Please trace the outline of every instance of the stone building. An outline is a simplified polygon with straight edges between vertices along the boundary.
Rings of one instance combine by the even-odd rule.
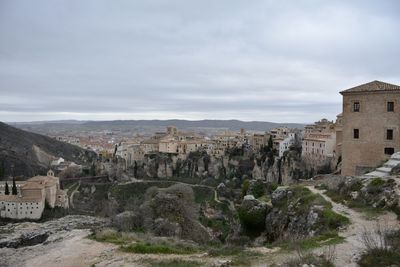
[[[337,159],[336,150],[336,126],[334,122],[326,119],[322,119],[314,124],[305,126],[304,136],[302,143],[302,158],[306,164],[314,169],[319,169],[320,167],[327,166],[334,167]]]
[[[343,109],[342,116],[343,132],[341,149],[342,151],[342,175],[361,175],[375,168],[383,163],[394,153],[400,151],[400,135],[399,131],[400,121],[400,86],[386,83],[379,81],[374,81],[361,85],[357,86],[341,92],[343,99]]]
[[[264,134],[258,133],[253,133],[249,138],[250,144],[253,149],[253,150],[258,151],[263,147],[267,145],[268,140],[270,136],[270,134],[268,133],[262,133]]]
[[[54,176],[53,172],[49,170],[47,176],[36,176],[29,179],[21,186],[18,195],[0,195],[0,218],[21,219],[40,219],[42,215],[46,203],[52,208],[57,207],[68,208],[68,197],[65,191],[61,190],[60,187],[59,178]]]

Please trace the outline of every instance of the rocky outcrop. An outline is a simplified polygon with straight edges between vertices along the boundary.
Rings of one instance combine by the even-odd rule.
[[[295,150],[289,151],[281,158],[275,156],[271,159],[261,155],[256,155],[246,150],[237,149],[230,152],[228,151],[225,156],[219,157],[208,156],[206,152],[192,152],[186,157],[173,154],[158,153],[145,156],[144,161],[136,163],[136,170],[137,178],[158,178],[162,179],[177,178],[192,178],[207,179],[212,178],[219,182],[236,178],[243,180],[249,178],[262,180],[274,183],[285,184],[290,184],[299,179],[304,178],[305,168],[301,160],[299,152]]]
[[[194,200],[194,193],[191,187],[181,184],[177,184],[165,189],[155,188],[149,188],[146,194],[145,201],[140,208],[143,218],[143,225],[146,230],[157,236],[171,236],[195,241],[201,243],[211,240],[211,236],[205,227],[198,222],[199,214],[199,209]]]
[[[253,195],[246,195],[243,200],[238,210],[238,214],[243,226],[245,231],[249,232],[253,232],[262,231],[265,229],[265,219],[266,215],[270,208],[267,204],[255,199]]]
[[[46,241],[49,236],[49,232],[35,232],[31,233],[21,234],[18,238],[2,240],[0,240],[0,248],[14,248],[14,249],[27,246],[32,246],[43,243],[45,241]]]
[[[359,177],[350,177],[336,176],[330,175],[332,176],[325,176],[321,184],[324,187],[328,189],[329,193],[338,197],[346,204],[356,205],[360,207],[377,208],[375,209],[391,210],[400,215],[400,180],[395,176],[391,176],[383,178],[366,178],[365,176]]]
[[[68,216],[55,220],[42,223],[25,222],[23,223],[10,223],[6,225],[0,226],[0,248],[19,248],[28,246],[32,246],[46,242],[51,242],[56,239],[58,239],[61,232],[69,231],[73,229],[82,228],[91,228],[100,226],[107,222],[103,219],[86,216],[76,216]]]
[[[331,205],[320,196],[303,187],[280,187],[273,192],[271,196],[271,206],[267,208],[264,220],[265,229],[260,238],[264,237],[267,242],[273,242],[277,240],[297,239],[320,234],[326,231],[334,230],[339,227],[344,225],[349,221],[344,217],[331,211]],[[252,204],[258,200],[251,199]],[[260,207],[261,204],[256,205]]]
[[[301,158],[301,153],[296,150],[290,150],[285,153],[281,158],[275,157],[271,162],[271,159],[266,159],[262,164],[262,171],[266,181],[270,182],[284,185],[288,185],[293,183],[297,180],[305,178],[306,172],[306,167],[304,163]]]

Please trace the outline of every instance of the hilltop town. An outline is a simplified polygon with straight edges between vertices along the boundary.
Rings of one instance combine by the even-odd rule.
[[[99,140],[92,136],[85,139],[60,135],[45,137],[3,125],[3,154],[0,172],[0,218],[5,221],[2,230],[13,229],[14,235],[3,234],[0,238],[0,255],[7,259],[0,263],[13,265],[19,257],[26,259],[30,253],[19,247],[38,245],[52,258],[56,252],[48,249],[45,240],[50,239],[60,246],[69,240],[60,226],[67,223],[80,246],[91,253],[94,259],[82,259],[82,255],[71,247],[69,257],[98,266],[105,266],[115,259],[115,249],[128,255],[118,259],[125,263],[132,261],[138,266],[146,266],[146,261],[155,261],[144,256],[132,259],[128,253],[141,254],[144,245],[151,253],[162,247],[185,265],[188,261],[181,254],[196,255],[201,252],[208,252],[193,262],[211,264],[215,266],[239,266],[241,255],[256,266],[265,261],[280,264],[286,264],[281,255],[292,249],[290,243],[312,242],[310,250],[321,257],[310,256],[315,266],[320,266],[326,242],[335,245],[340,254],[332,260],[339,266],[355,266],[366,259],[365,247],[353,237],[362,238],[362,226],[371,228],[374,223],[388,223],[392,229],[398,229],[400,212],[400,161],[398,101],[400,86],[377,81],[373,81],[339,92],[343,97],[343,109],[334,120],[323,119],[302,128],[276,127],[263,131],[243,130],[183,131],[172,125],[151,134],[135,133],[118,137],[109,132]],[[35,160],[34,176],[29,174],[15,156],[11,162],[8,156],[22,152]],[[33,230],[26,229],[21,221],[41,221],[40,227]],[[21,149],[13,136],[18,136],[22,140],[40,140],[40,144],[26,141]],[[377,214],[371,220],[362,214],[372,211]],[[99,249],[91,250],[84,241],[90,234],[90,245]],[[14,224],[24,230],[23,234],[13,228]],[[216,249],[208,247],[210,242],[218,244]],[[63,147],[68,153],[57,153]],[[17,253],[15,257],[10,251],[12,247]],[[82,222],[86,230],[78,229]]]

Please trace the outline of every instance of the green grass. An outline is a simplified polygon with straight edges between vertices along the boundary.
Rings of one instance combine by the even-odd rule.
[[[151,262],[150,261],[150,266],[153,267],[197,267],[202,266],[202,264],[198,262],[194,261],[174,260],[169,260],[169,261]]]
[[[126,235],[122,235],[121,233],[115,231],[109,230],[111,231],[105,231],[95,234],[90,235],[89,238],[96,241],[101,242],[111,243],[119,245],[123,245],[134,242],[135,241],[133,238]]]
[[[121,250],[125,252],[141,254],[193,254],[199,252],[200,250],[196,248],[184,246],[176,245],[158,244],[144,243],[140,242],[138,243],[126,245],[121,246]]]
[[[376,187],[385,185],[386,182],[382,179],[380,178],[375,178],[372,180],[371,181],[369,185],[371,186],[375,186]]]
[[[142,254],[193,254],[202,251],[200,247],[191,246],[187,246],[179,244],[169,244],[165,243],[155,244],[147,242],[139,241],[132,236],[128,234],[122,234],[119,232],[110,229],[94,234],[90,235],[89,238],[96,241],[101,242],[113,243],[114,244],[119,245],[121,250],[125,252],[135,253]]]
[[[348,225],[350,222],[349,218],[337,213],[330,209],[324,209],[322,213],[322,223],[331,229],[336,229],[339,227],[346,225]]]
[[[304,250],[308,250],[316,248],[323,246],[334,245],[341,243],[345,240],[345,238],[338,235],[339,234],[335,231],[329,231],[317,236],[305,238],[306,239],[293,240],[289,240],[281,242],[277,242],[272,245],[280,247],[284,250],[287,251]]]

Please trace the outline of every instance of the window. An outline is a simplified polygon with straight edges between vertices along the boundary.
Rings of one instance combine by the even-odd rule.
[[[387,102],[387,111],[390,112],[394,112],[394,102]]]
[[[360,102],[357,101],[353,103],[353,112],[360,112]]]
[[[389,140],[393,140],[393,130],[391,129],[387,129],[386,135],[386,139]]]
[[[394,148],[384,148],[384,152],[386,155],[390,155],[394,154]]]
[[[353,132],[353,138],[355,139],[359,139],[359,129],[354,129]]]

